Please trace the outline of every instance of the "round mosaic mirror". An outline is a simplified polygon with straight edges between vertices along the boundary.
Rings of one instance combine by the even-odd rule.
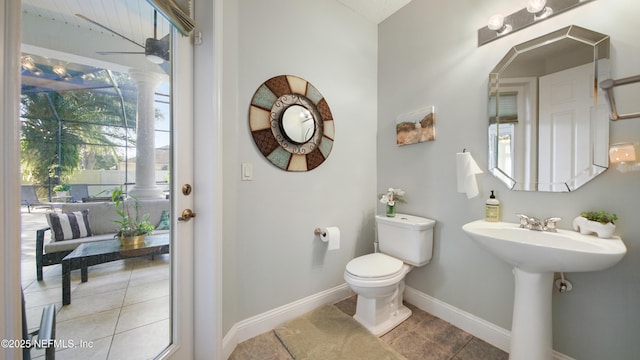
[[[253,139],[260,152],[273,164],[284,171],[308,171],[317,167],[325,161],[331,151],[334,139],[334,126],[333,119],[329,106],[320,92],[311,84],[300,77],[289,75],[280,75],[265,81],[256,91],[252,99],[249,114],[249,124]]]

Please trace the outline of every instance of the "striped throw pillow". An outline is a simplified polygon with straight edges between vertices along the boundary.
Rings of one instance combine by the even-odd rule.
[[[55,213],[47,213],[46,216],[52,231],[52,240],[59,241],[87,237],[92,235],[88,218],[88,209],[80,211],[63,213],[59,214]]]

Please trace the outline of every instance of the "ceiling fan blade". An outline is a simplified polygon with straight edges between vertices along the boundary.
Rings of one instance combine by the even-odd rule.
[[[140,44],[109,28],[85,16],[81,14],[74,14],[77,16],[89,22],[106,30],[130,42],[140,47],[144,48],[146,47]]]
[[[97,54],[104,55],[109,55],[126,54],[145,54],[145,52],[131,52],[113,51],[98,51]]]

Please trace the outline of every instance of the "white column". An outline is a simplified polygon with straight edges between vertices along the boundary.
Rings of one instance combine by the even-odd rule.
[[[162,189],[156,186],[155,179],[155,117],[154,96],[156,87],[162,82],[164,76],[159,74],[141,70],[131,70],[130,74],[137,84],[137,119],[136,124],[137,128],[136,132],[137,136],[136,143],[136,168],[135,173],[136,181],[135,186],[128,191],[128,194],[139,199],[160,198],[164,197]]]

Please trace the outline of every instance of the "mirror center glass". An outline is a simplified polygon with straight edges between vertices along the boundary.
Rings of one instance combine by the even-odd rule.
[[[281,121],[282,131],[289,141],[300,144],[307,142],[313,137],[315,130],[315,121],[310,111],[301,105],[290,105],[283,113]]]
[[[512,190],[563,192],[575,190],[601,173],[608,167],[608,154],[609,123],[607,106],[604,95],[593,85],[598,83],[598,78],[608,78],[609,36],[573,25],[513,47],[489,74],[489,117],[488,134],[489,170]]]

